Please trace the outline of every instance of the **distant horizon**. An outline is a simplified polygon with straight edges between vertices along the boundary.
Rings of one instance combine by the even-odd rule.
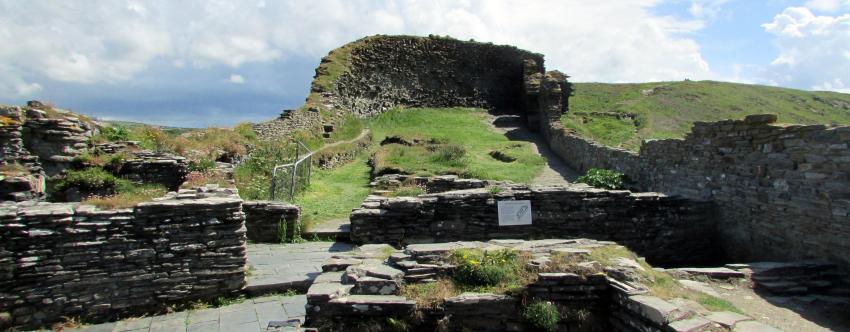
[[[260,122],[275,118],[281,110],[300,107],[309,91],[313,73],[323,55],[346,43],[370,35],[447,35],[459,39],[511,45],[545,55],[548,69],[563,71],[575,83],[644,83],[660,81],[707,80],[776,86],[809,91],[850,92],[850,45],[850,0],[832,0],[755,2],[739,0],[639,0],[610,4],[587,1],[439,1],[426,3],[403,1],[384,2],[321,0],[306,2],[231,2],[107,1],[77,2],[0,0],[0,42],[13,46],[0,51],[0,102],[19,105],[29,100],[42,100],[95,117],[187,128],[234,125],[239,122]],[[31,19],[50,16],[50,20]]]

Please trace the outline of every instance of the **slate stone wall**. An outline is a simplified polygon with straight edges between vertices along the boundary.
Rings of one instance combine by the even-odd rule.
[[[551,149],[576,170],[583,171],[595,167],[613,169],[624,173],[635,182],[640,189],[678,195],[689,198],[714,201],[718,207],[718,240],[728,257],[735,261],[825,259],[839,264],[846,269],[850,267],[850,193],[850,127],[828,127],[821,125],[775,125],[776,115],[752,115],[740,120],[730,120],[711,123],[697,122],[684,139],[670,139],[645,142],[638,154],[593,143],[566,130],[560,122],[560,116],[567,109],[563,77],[547,76],[540,95],[541,107],[545,114],[541,127]]]
[[[26,120],[23,126],[23,138],[24,146],[33,154],[38,156],[47,175],[53,177],[69,167],[73,158],[79,155],[87,148],[89,139],[97,129],[94,124],[86,121],[78,115],[67,111],[54,109],[53,112],[58,112],[57,116],[50,116],[44,109],[48,107],[36,102],[30,102],[28,107],[24,108]]]
[[[487,189],[464,190],[410,197],[388,198],[371,195],[358,210],[351,213],[351,240],[356,243],[388,243],[397,244],[441,242],[471,240],[586,237],[592,239],[617,241],[644,256],[653,264],[668,265],[687,263],[711,262],[717,258],[714,243],[714,208],[711,203],[667,196],[657,193],[638,193],[594,189],[582,184],[566,186],[532,186],[516,185],[504,186],[502,192],[494,194]],[[497,200],[531,200],[532,225],[514,226],[498,226]]]
[[[23,108],[16,106],[0,106],[0,167],[4,167],[0,175],[0,201],[22,201],[34,199],[43,196],[45,175],[37,156],[33,155],[24,147],[23,136],[23,126],[26,119]]]
[[[139,183],[152,183],[164,185],[168,190],[176,191],[186,179],[188,174],[188,160],[184,157],[168,153],[143,150],[131,153],[133,157],[123,162],[117,175]]]
[[[121,316],[135,316],[162,309],[166,304],[198,299],[212,299],[238,293],[245,285],[246,248],[244,218],[239,197],[204,197],[200,194],[196,197],[175,198],[138,204],[134,209],[101,211],[89,206],[70,203],[5,203],[0,206],[0,316],[0,328],[13,327],[29,329],[41,327],[68,317],[79,317],[86,321],[94,322]]]
[[[505,110],[519,110],[523,108],[523,90],[525,59],[531,59],[543,66],[543,56],[510,46],[487,43],[470,42],[438,37],[382,36],[369,39],[363,46],[353,49],[351,55],[352,63],[350,71],[340,75],[334,93],[337,106],[361,116],[376,115],[388,109],[402,105],[412,107],[446,107],[457,106],[478,107]]]
[[[247,236],[248,240],[258,243],[280,243],[285,240],[293,240],[297,227],[300,227],[300,207],[290,204],[280,202],[266,201],[245,201],[242,206],[245,216],[245,222],[247,230]],[[286,222],[286,238],[281,240],[281,222]]]

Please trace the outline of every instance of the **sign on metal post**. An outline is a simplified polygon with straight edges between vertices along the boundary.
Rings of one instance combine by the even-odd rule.
[[[529,200],[514,200],[510,201],[497,201],[499,227],[500,226],[532,225],[532,221],[531,204]]]

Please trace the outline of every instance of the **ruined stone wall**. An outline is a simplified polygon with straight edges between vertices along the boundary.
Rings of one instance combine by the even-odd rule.
[[[37,198],[43,195],[45,175],[37,156],[33,155],[24,147],[23,136],[23,127],[25,120],[24,110],[16,106],[0,106],[0,167],[4,167],[0,172],[0,201],[23,201]]]
[[[457,191],[413,197],[387,198],[371,195],[360,208],[351,213],[351,240],[357,243],[423,243],[468,240],[587,237],[592,239],[616,241],[645,256],[651,263],[663,265],[704,262],[715,259],[713,207],[710,203],[666,196],[658,193],[635,193],[594,189],[584,185],[556,186],[535,186],[513,185],[504,187],[503,191],[495,194],[487,189]],[[532,225],[514,226],[498,226],[497,200],[531,200]]]
[[[335,100],[337,106],[361,116],[376,115],[387,109],[402,105],[413,107],[419,106],[440,107],[461,106],[516,110],[522,109],[522,91],[525,59],[533,59],[542,64],[542,56],[513,47],[486,43],[468,42],[445,38],[427,38],[403,36],[385,36],[368,40],[364,46],[352,50],[350,71],[341,75],[336,85]]]
[[[165,304],[183,302],[195,299],[211,299],[240,292],[245,283],[246,247],[244,218],[239,197],[205,197],[201,194],[194,196],[185,193],[166,200],[142,203],[131,209],[100,211],[91,206],[65,203],[5,203],[0,206],[0,315],[0,327],[35,328],[70,317],[79,317],[86,321],[98,321],[120,316],[136,316],[163,308]]]
[[[850,183],[850,127],[826,127],[822,125],[774,125],[776,117],[771,115],[752,115],[744,119],[705,123],[698,122],[684,139],[670,139],[645,142],[638,154],[593,143],[566,130],[560,122],[560,116],[566,110],[565,83],[558,77],[549,76],[544,82],[540,97],[541,110],[545,113],[541,126],[551,149],[569,165],[580,172],[595,167],[613,169],[624,173],[642,189],[679,195],[689,198],[711,200],[717,204],[719,213],[718,223],[719,241],[729,258],[737,261],[766,260],[827,259],[850,269]]]
[[[245,222],[247,230],[247,239],[256,243],[280,243],[286,240],[293,240],[297,227],[300,227],[300,207],[290,204],[280,202],[264,201],[245,201],[242,206],[245,214]],[[285,222],[286,239],[281,239],[281,222]]]
[[[33,107],[26,107],[26,120],[23,127],[23,141],[26,148],[32,153],[38,156],[47,175],[53,177],[69,167],[73,158],[79,155],[87,148],[89,139],[96,129],[93,124],[85,121],[77,115],[67,111],[53,110],[57,115],[49,115],[46,111]]]
[[[394,191],[404,186],[414,185],[420,187],[427,193],[436,193],[459,190],[485,188],[489,186],[510,184],[508,181],[503,181],[472,179],[465,179],[461,178],[456,175],[442,175],[429,177],[401,174],[388,174],[377,177],[370,184],[373,192]]]
[[[132,181],[143,183],[151,183],[160,184],[173,191],[177,190],[180,186],[185,181],[188,174],[188,160],[184,157],[168,153],[147,151],[147,150],[130,153],[133,157],[123,162],[117,174]]]

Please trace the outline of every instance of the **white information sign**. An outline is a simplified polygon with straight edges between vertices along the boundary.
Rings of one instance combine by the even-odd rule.
[[[498,210],[499,226],[530,225],[532,224],[531,208],[531,204],[529,200],[513,200],[511,201],[498,201]]]

